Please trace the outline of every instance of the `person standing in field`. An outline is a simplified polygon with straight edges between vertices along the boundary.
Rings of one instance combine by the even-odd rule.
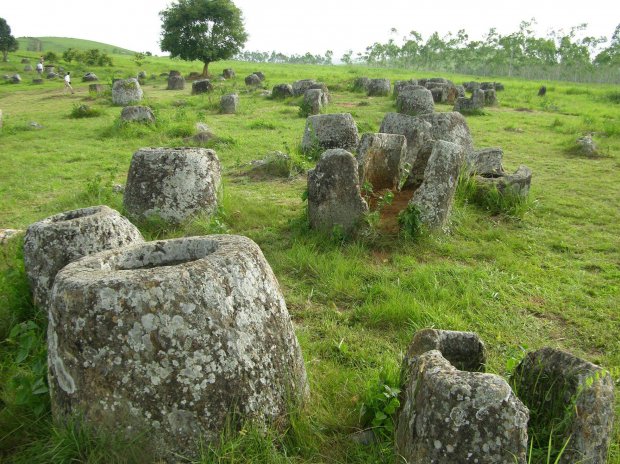
[[[63,94],[64,93],[66,93],[68,89],[69,90],[71,91],[71,94],[74,94],[74,90],[71,85],[71,81],[70,72],[67,72],[64,78],[64,85],[65,85]]]
[[[36,70],[39,76],[41,76],[43,71],[43,59],[41,58],[39,62],[38,62],[36,66]]]

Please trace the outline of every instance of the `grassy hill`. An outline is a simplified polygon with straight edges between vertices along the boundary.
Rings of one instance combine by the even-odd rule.
[[[99,42],[92,41],[81,39],[61,37],[17,37],[20,51],[32,51],[45,53],[51,51],[57,53],[61,53],[70,48],[83,50],[94,49],[98,49],[109,54],[120,55],[133,55],[135,52],[124,48]]]
[[[467,119],[476,148],[499,146],[504,150],[504,166],[512,173],[523,163],[534,171],[529,205],[521,218],[482,208],[459,191],[453,211],[450,233],[425,236],[415,241],[372,221],[368,234],[346,241],[340,234],[322,235],[307,228],[303,195],[307,185],[305,174],[280,177],[250,172],[250,163],[275,150],[286,151],[302,172],[315,164],[298,150],[306,120],[299,115],[300,99],[274,100],[244,85],[244,76],[260,69],[266,76],[263,88],[310,77],[328,84],[331,100],[326,113],[352,113],[360,133],[377,132],[386,113],[396,111],[391,97],[370,97],[350,89],[352,81],[359,76],[405,79],[437,76],[408,70],[337,66],[312,66],[218,62],[211,65],[212,74],[232,66],[238,78],[226,81],[213,80],[214,92],[191,96],[191,86],[169,92],[161,73],[175,68],[185,75],[203,65],[150,56],[139,68],[131,57],[117,56],[113,67],[80,69],[74,63],[60,63],[77,76],[83,71],[95,71],[101,82],[146,71],[143,103],[153,109],[158,121],[151,125],[122,125],[109,95],[90,96],[87,84],[75,79],[75,95],[63,94],[62,80],[32,84],[33,73],[22,72],[23,84],[0,83],[0,104],[4,122],[0,135],[0,228],[21,228],[61,211],[102,204],[123,211],[123,196],[112,186],[125,183],[132,154],[140,147],[185,147],[201,121],[218,137],[208,143],[222,162],[223,204],[215,218],[199,217],[177,228],[154,223],[138,225],[147,239],[226,233],[248,236],[260,246],[281,286],[306,361],[311,395],[287,431],[245,429],[237,437],[222,436],[223,446],[202,448],[199,463],[395,463],[384,391],[398,387],[399,362],[416,330],[427,327],[478,332],[488,347],[488,371],[507,377],[525,352],[547,346],[564,349],[611,370],[617,383],[620,371],[619,309],[620,271],[620,93],[617,86],[548,82],[546,97],[535,96],[541,83],[500,77],[483,79],[501,81],[507,89],[497,94],[500,104]],[[0,246],[0,461],[13,463],[110,462],[150,462],[147,449],[123,435],[107,436],[81,427],[79,421],[65,427],[53,424],[46,386],[46,316],[32,304],[25,275],[21,239]],[[379,417],[377,444],[365,447],[351,440],[351,433],[371,426],[367,415]],[[592,132],[601,154],[590,159],[573,151],[576,138]],[[220,96],[234,92],[240,96],[240,111],[233,116],[218,113]],[[546,436],[538,436],[531,463],[547,463]],[[616,425],[608,464],[620,464],[620,426]],[[0,63],[0,75],[24,69],[15,58],[9,63]],[[91,118],[74,118],[81,104],[94,108]],[[482,79],[441,73],[456,82]],[[620,395],[616,395],[615,414],[620,418]],[[437,104],[436,111],[451,111],[451,105]]]

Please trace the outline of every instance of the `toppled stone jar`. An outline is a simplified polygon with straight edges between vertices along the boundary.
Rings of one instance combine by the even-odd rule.
[[[179,223],[200,212],[211,213],[217,209],[221,177],[220,162],[214,150],[199,148],[142,148],[133,155],[128,174],[124,198],[124,206],[129,216],[145,219],[156,217],[171,223]]]
[[[258,246],[245,236],[215,235],[151,242],[100,253],[71,264],[60,272],[55,283],[48,330],[49,379],[53,417],[59,421],[74,414],[81,414],[89,424],[114,430],[145,432],[156,455],[168,460],[174,453],[195,458],[201,438],[208,443],[218,440],[233,415],[238,425],[249,420],[286,426],[289,408],[305,398],[308,392],[304,363],[288,312],[276,278]]]
[[[116,211],[106,206],[95,206],[64,212],[44,219],[29,226],[24,239],[24,260],[26,273],[29,281],[35,305],[46,311],[56,274],[67,264],[84,256],[98,252],[144,241],[138,229]]]

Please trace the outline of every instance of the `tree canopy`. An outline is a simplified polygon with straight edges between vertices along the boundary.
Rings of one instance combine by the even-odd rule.
[[[15,37],[11,35],[11,29],[4,18],[0,18],[0,50],[3,55],[3,61],[7,62],[7,57],[9,52],[17,51],[19,45]]]
[[[169,8],[160,12],[160,16],[162,20],[161,49],[170,52],[172,57],[178,57],[184,60],[199,60],[204,63],[203,76],[207,76],[209,63],[220,60],[231,58],[241,50],[248,37],[244,27],[241,10],[236,7],[231,0],[178,0],[177,4],[172,4]]]

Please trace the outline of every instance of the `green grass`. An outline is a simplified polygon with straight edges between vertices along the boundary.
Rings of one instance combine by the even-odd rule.
[[[0,74],[21,71],[23,85],[0,84],[0,103],[4,124],[0,134],[0,228],[26,228],[30,223],[61,211],[103,203],[122,211],[122,197],[111,186],[124,183],[132,154],[142,146],[186,146],[183,138],[194,133],[196,122],[204,122],[218,138],[210,143],[222,163],[224,178],[223,206],[215,219],[199,218],[177,228],[158,223],[139,225],[148,239],[227,232],[249,236],[259,244],[279,280],[303,350],[311,386],[310,401],[289,430],[262,435],[251,429],[238,436],[223,434],[221,446],[201,449],[201,462],[378,463],[395,461],[388,439],[366,448],[353,442],[348,435],[373,422],[359,413],[364,405],[376,413],[390,407],[375,400],[379,388],[388,385],[415,330],[426,327],[477,331],[489,347],[489,370],[505,376],[520,347],[555,346],[616,371],[620,366],[619,317],[620,237],[620,108],[614,101],[617,90],[614,86],[549,83],[545,99],[535,96],[541,83],[500,77],[442,75],[455,81],[494,80],[503,82],[507,90],[498,93],[499,106],[485,109],[483,116],[467,117],[476,148],[499,146],[504,150],[504,164],[510,173],[523,163],[533,170],[530,202],[520,215],[501,214],[459,199],[453,209],[450,233],[411,240],[399,235],[336,241],[308,230],[301,196],[307,186],[303,176],[287,178],[249,176],[248,165],[278,149],[311,166],[298,152],[305,124],[295,103],[269,99],[245,87],[243,77],[260,68],[267,77],[264,87],[309,77],[327,83],[333,100],[326,113],[351,112],[361,132],[377,131],[385,113],[395,109],[391,97],[369,97],[348,90],[355,76],[402,78],[434,76],[405,70],[218,62],[210,66],[214,75],[231,66],[239,76],[233,81],[218,82],[212,95],[191,96],[189,86],[183,91],[167,91],[165,79],[147,80],[142,90],[158,121],[151,125],[119,125],[120,108],[112,106],[109,96],[93,97],[76,76],[93,70],[104,83],[145,70],[149,76],[176,68],[184,74],[201,69],[201,64],[150,57],[140,69],[129,57],[114,56],[114,67],[86,69],[64,63],[75,76],[76,95],[63,95],[62,81],[47,81],[41,86],[30,85],[32,75],[23,72],[18,57],[38,58],[37,54],[19,50],[0,66]],[[44,352],[45,319],[33,308],[28,292],[18,240],[0,248],[0,459],[9,462],[98,462],[101,450],[108,446],[130,463],[138,445],[80,429],[57,429],[51,423],[46,393],[41,393],[41,357]],[[586,132],[595,132],[594,139],[605,156],[591,159],[567,155],[566,148]],[[236,115],[218,114],[219,95],[234,92],[240,95],[240,112]],[[84,103],[100,111],[98,118],[70,118],[72,109]],[[620,427],[615,428],[610,463],[620,464]],[[35,130],[28,124],[34,120],[44,128]],[[448,105],[437,105],[438,111],[450,111]],[[620,417],[620,398],[615,411]]]

